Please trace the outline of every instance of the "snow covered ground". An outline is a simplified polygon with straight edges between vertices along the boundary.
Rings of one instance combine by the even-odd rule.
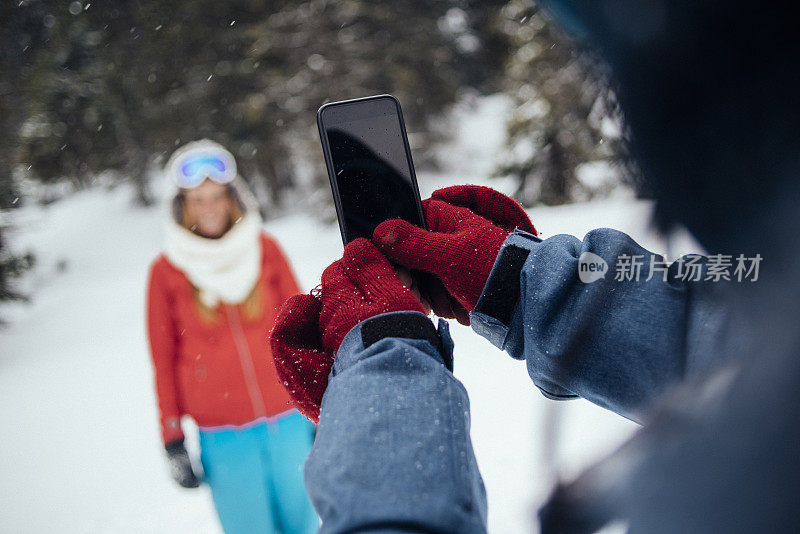
[[[130,191],[122,187],[109,191],[97,189],[80,193],[46,207],[29,206],[15,212],[16,231],[11,238],[17,249],[34,251],[39,261],[36,270],[25,280],[24,289],[34,296],[31,305],[6,305],[0,312],[10,325],[0,329],[0,428],[4,429],[0,452],[0,499],[2,503],[2,532],[166,532],[220,533],[208,490],[183,491],[170,479],[158,435],[157,416],[144,322],[145,288],[148,265],[160,250],[164,208],[132,208]],[[535,531],[535,513],[556,473],[567,478],[620,443],[636,426],[581,400],[561,403],[545,400],[531,384],[522,363],[510,358],[467,329],[455,323],[451,326],[456,346],[455,372],[470,392],[473,422],[472,437],[488,491],[490,532],[498,533]],[[564,207],[531,209],[530,216],[545,237],[564,232],[581,237],[590,229],[603,226],[624,230],[649,249],[664,252],[664,244],[648,228],[650,205],[622,193],[616,198]],[[265,227],[278,239],[291,260],[302,285],[307,289],[316,285],[323,268],[342,254],[338,227],[322,225],[309,215],[296,214],[269,222]],[[464,133],[451,151],[454,164],[449,175],[421,175],[419,179],[423,197],[442,184],[485,183],[489,148],[498,141],[498,128],[476,134],[477,127],[487,123],[479,117],[462,122]],[[693,248],[683,239],[670,255]],[[508,184],[493,180],[489,184],[506,191]],[[498,113],[496,102],[483,115]]]

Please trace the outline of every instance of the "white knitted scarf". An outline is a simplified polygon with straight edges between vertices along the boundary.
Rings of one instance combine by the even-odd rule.
[[[221,301],[226,303],[235,304],[244,301],[250,293],[258,280],[260,273],[262,251],[260,239],[261,219],[256,210],[248,210],[242,218],[220,238],[212,239],[201,237],[186,229],[171,218],[167,226],[165,248],[166,257],[176,267],[184,272],[193,285],[199,289],[201,301],[206,305],[213,308]]]

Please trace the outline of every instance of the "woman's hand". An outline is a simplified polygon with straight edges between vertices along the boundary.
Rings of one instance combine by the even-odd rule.
[[[168,458],[170,473],[173,479],[183,488],[195,488],[199,487],[199,481],[193,470],[190,459],[184,445],[183,438],[166,444],[165,448]]]

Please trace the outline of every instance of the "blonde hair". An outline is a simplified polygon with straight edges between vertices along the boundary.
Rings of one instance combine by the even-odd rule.
[[[245,319],[252,322],[259,320],[263,316],[264,308],[264,301],[260,281],[259,279],[245,300],[238,305]],[[218,304],[213,308],[204,303],[200,297],[200,289],[192,285],[193,293],[193,299],[200,315],[203,320],[210,324],[218,324],[221,320],[220,308]],[[243,217],[245,210],[235,191],[231,186],[227,184],[226,192],[231,202],[229,229]],[[180,225],[192,232],[192,221],[189,221],[183,189],[175,197],[180,203]]]
[[[262,292],[261,281],[259,280],[245,299],[238,306],[245,320],[249,322],[255,322],[263,317],[264,309],[264,301]],[[192,286],[193,300],[202,319],[209,324],[219,324],[222,318],[220,306],[211,307],[204,303],[200,297],[200,291],[197,287]]]

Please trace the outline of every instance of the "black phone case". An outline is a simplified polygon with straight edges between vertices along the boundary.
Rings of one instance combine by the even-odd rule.
[[[322,113],[325,109],[339,105],[381,99],[390,99],[396,107],[401,129],[404,147],[409,166],[412,184],[416,197],[415,202],[423,228],[427,229],[421,203],[421,199],[404,121],[399,101],[394,96],[386,94],[328,103],[319,108],[317,114],[317,123],[327,170],[332,191],[340,230],[344,244],[347,245],[344,214],[332,160],[332,155],[323,124]]]

